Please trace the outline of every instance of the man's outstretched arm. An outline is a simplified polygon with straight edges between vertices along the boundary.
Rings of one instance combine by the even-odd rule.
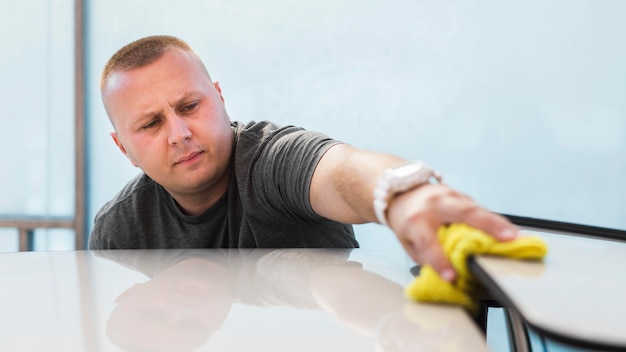
[[[445,280],[452,281],[455,277],[455,273],[438,242],[437,231],[440,226],[445,224],[461,222],[485,231],[499,240],[505,241],[517,237],[517,227],[503,217],[477,205],[471,198],[443,184],[435,184],[427,183],[392,197],[389,201],[386,216],[388,226],[392,229],[407,252],[415,262],[432,265]],[[407,161],[392,155],[361,150],[346,144],[340,144],[329,149],[320,161],[313,175],[310,193],[312,207],[319,215],[339,222],[355,224],[371,222],[378,222],[373,206],[375,186],[386,170]]]

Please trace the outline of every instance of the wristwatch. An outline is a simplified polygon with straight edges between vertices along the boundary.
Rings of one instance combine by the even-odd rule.
[[[373,206],[379,223],[387,226],[387,221],[386,212],[388,207],[388,203],[394,196],[427,183],[430,183],[433,179],[440,183],[442,182],[442,178],[440,174],[424,163],[420,161],[411,161],[385,170],[378,182],[375,188]]]

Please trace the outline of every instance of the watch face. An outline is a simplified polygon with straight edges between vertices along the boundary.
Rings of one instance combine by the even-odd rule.
[[[393,169],[393,174],[398,177],[405,177],[413,174],[419,171],[423,166],[423,165],[416,163],[409,163],[407,164],[401,165]]]

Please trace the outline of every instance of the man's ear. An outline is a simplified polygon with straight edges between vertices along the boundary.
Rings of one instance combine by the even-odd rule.
[[[222,93],[221,88],[218,81],[214,81],[213,84],[216,90],[219,94],[220,98],[224,104],[225,102]]]
[[[116,132],[111,132],[110,134],[115,143],[122,153],[130,160],[133,165],[133,166],[138,167],[138,166],[134,161],[132,157],[131,158],[123,145],[119,139],[119,138]]]

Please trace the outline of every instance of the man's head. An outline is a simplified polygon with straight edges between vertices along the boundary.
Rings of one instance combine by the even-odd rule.
[[[114,54],[104,67],[100,84],[103,103],[115,130],[111,134],[117,146],[129,159],[133,165],[142,169],[147,175],[160,184],[180,203],[185,199],[207,193],[221,196],[227,185],[228,164],[232,150],[233,136],[229,117],[225,109],[220,87],[217,82],[213,83],[203,63],[188,45],[180,39],[168,36],[153,36],[140,39],[127,45]]]
[[[163,55],[167,50],[178,49],[190,53],[194,53],[189,45],[181,39],[171,36],[148,36],[130,43],[118,50],[108,61],[105,65],[100,78],[100,88],[102,89],[111,74],[117,71],[122,71],[144,66],[149,64],[155,61]]]
[[[156,275],[151,280],[133,286],[121,294],[115,301],[116,305],[109,318],[106,328],[107,335],[112,342],[125,350],[150,351],[189,351],[198,349],[211,335],[219,329],[229,314],[234,298],[234,292],[232,286],[232,273],[219,262],[212,262],[213,256],[202,256],[184,259]]]

